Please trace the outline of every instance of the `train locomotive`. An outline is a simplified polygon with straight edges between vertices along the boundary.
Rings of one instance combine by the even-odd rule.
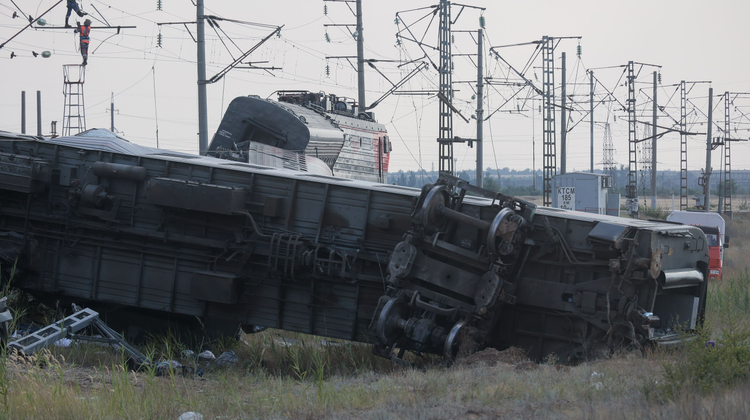
[[[302,91],[278,91],[276,100],[250,96],[237,97],[229,105],[209,146],[208,154],[216,157],[270,166],[284,167],[345,178],[387,183],[389,158],[392,147],[385,126],[375,121],[371,112],[359,113],[357,104],[352,100],[331,94]]]

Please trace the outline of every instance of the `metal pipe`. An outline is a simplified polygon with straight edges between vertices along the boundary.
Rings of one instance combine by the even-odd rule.
[[[455,220],[460,222],[477,228],[482,230],[486,230],[490,228],[490,223],[454,210],[449,208],[442,204],[437,205],[437,213],[450,219]]]

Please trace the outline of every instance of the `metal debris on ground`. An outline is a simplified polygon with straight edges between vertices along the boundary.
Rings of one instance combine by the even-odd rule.
[[[130,357],[129,361],[136,367],[150,364],[151,361],[123,339],[120,335],[110,328],[98,317],[98,313],[88,308],[81,308],[73,304],[73,309],[75,313],[16,340],[10,342],[8,346],[28,355],[63,339],[68,338],[74,340],[96,342],[106,344],[116,349],[123,349]],[[98,331],[99,335],[95,336],[76,334],[88,327],[92,327],[92,329]]]

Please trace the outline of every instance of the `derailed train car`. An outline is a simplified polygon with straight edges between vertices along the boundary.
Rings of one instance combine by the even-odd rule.
[[[111,324],[121,319],[145,327],[141,319],[199,320],[209,330],[233,334],[240,327],[264,326],[374,344],[376,353],[396,360],[405,351],[436,353],[450,359],[487,346],[502,348],[513,345],[525,348],[534,359],[553,353],[569,361],[599,356],[617,347],[675,340],[677,327],[691,328],[701,321],[704,312],[708,258],[705,236],[698,228],[541,208],[514,198],[473,187],[454,177],[444,177],[420,190],[291,171],[136,146],[116,137],[72,137],[49,140],[0,132],[0,261],[4,270],[16,263],[15,284],[48,304],[75,302],[97,308]]]

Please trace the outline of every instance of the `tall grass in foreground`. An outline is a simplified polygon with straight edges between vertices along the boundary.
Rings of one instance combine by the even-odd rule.
[[[733,317],[738,318],[743,318],[750,321],[750,272],[746,267],[745,270],[730,277],[724,277],[722,281],[709,283],[709,287],[706,305],[706,311],[711,321],[717,321]]]
[[[677,400],[684,398],[688,393],[712,394],[725,391],[734,387],[747,384],[750,379],[750,275],[747,269],[743,273],[710,284],[708,294],[706,309],[707,316],[706,323],[695,334],[693,338],[676,351],[673,358],[664,363],[664,380],[657,386],[646,387],[645,392],[647,396]]]

